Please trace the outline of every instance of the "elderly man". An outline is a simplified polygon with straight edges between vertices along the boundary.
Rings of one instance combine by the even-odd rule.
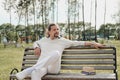
[[[42,39],[35,42],[34,43],[33,45],[35,53],[36,54],[40,55],[40,56],[36,64],[33,66],[24,70],[23,71],[16,74],[16,78],[17,76],[18,80],[21,80],[25,78],[26,76],[31,75],[31,79],[34,80],[41,80],[41,79],[45,74],[50,73],[55,74],[59,73],[60,70],[61,56],[64,49],[72,46],[84,45],[85,46],[91,46],[91,45],[95,47],[95,48],[102,47],[103,47],[103,45],[98,43],[85,41],[73,41],[60,37],[59,36],[60,29],[59,29],[58,25],[54,24],[50,24],[48,27],[47,34],[47,36],[43,38]]]

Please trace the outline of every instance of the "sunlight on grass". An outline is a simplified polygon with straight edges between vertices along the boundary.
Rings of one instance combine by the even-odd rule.
[[[112,44],[116,47],[117,53],[117,64],[118,76],[118,80],[120,79],[120,41],[111,41]]]
[[[1,48],[0,51],[0,55],[1,53],[0,58],[0,62],[1,60],[0,65],[0,80],[8,80],[8,77],[11,70],[16,67],[16,68],[20,68],[21,64],[20,66],[22,60],[23,52],[24,49],[20,48]]]
[[[22,60],[23,55],[24,51],[24,48],[23,47],[17,48],[16,48],[13,46],[6,46],[8,47],[4,48],[3,44],[0,44],[0,80],[9,80],[9,75],[10,71],[14,68],[18,68],[20,71]],[[24,44],[23,43],[24,47],[33,46],[31,44]]]

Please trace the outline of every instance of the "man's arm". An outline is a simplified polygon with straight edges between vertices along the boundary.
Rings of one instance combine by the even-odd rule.
[[[99,43],[94,42],[90,42],[86,41],[85,44],[85,46],[92,46],[96,48],[104,47],[104,45]]]
[[[37,40],[36,43],[35,41],[33,45],[34,49],[34,53],[36,56],[40,56],[41,52],[40,46]]]
[[[41,49],[38,47],[37,46],[34,50],[34,54],[37,56],[40,56],[41,54]]]

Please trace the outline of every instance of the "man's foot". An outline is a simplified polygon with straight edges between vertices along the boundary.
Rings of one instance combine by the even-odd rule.
[[[25,75],[24,77],[24,73],[23,75],[22,72],[20,72],[15,75],[18,80],[20,80],[24,79]]]

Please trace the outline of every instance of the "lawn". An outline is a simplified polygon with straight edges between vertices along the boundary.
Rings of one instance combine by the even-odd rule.
[[[24,48],[23,47],[17,48],[16,48],[13,46],[9,46],[5,48],[4,49],[3,44],[0,44],[0,80],[9,80],[9,75],[10,71],[14,68],[18,68],[20,71],[21,66],[22,58],[24,52]],[[117,50],[117,60],[118,74],[120,80],[120,41],[110,41],[110,45],[111,44],[115,46],[116,46]],[[30,46],[33,44],[24,44],[24,47]]]
[[[9,80],[9,75],[10,71],[14,68],[18,68],[20,70],[22,59],[23,54],[24,52],[24,48],[23,47],[17,48],[16,48],[13,46],[8,46],[5,48],[4,49],[3,44],[0,44],[0,80]],[[30,46],[33,44],[28,44],[30,45],[24,45],[24,47]]]

